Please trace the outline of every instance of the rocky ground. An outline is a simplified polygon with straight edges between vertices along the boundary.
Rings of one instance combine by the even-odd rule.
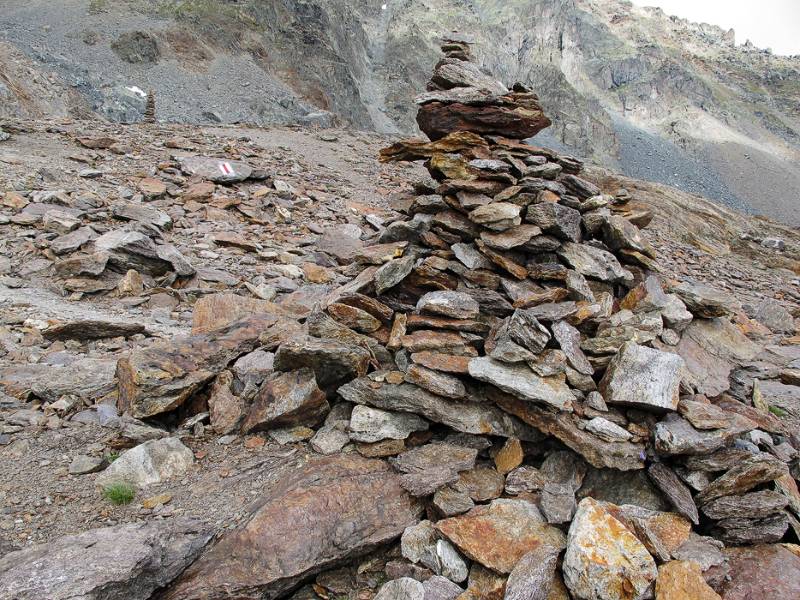
[[[0,214],[0,598],[111,597],[91,590],[115,585],[131,598],[314,597],[389,598],[610,598],[763,597],[763,590],[799,591],[797,468],[800,382],[795,319],[800,308],[800,237],[793,229],[742,215],[678,190],[587,168],[568,157],[491,142],[498,159],[484,157],[486,138],[447,138],[426,146],[397,144],[385,158],[436,156],[435,183],[419,163],[377,159],[397,138],[339,130],[207,128],[173,125],[119,125],[62,119],[4,123]],[[446,93],[429,107],[431,128],[443,128]],[[109,485],[131,484],[133,501],[114,505]],[[608,261],[601,272],[569,254],[568,248]],[[592,543],[623,565],[611,570],[592,558]],[[515,263],[518,235],[540,262]],[[481,201],[478,186],[486,193],[500,185],[510,201]],[[612,223],[619,233],[588,234],[591,223]],[[518,177],[538,192],[507,192]],[[656,386],[640,391],[631,369]],[[530,389],[513,375],[524,369]],[[688,370],[678,377],[678,355]]]

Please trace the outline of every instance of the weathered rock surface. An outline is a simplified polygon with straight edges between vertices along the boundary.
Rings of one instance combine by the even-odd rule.
[[[220,600],[234,595],[244,598],[276,598],[292,588],[300,581],[331,566],[370,552],[378,546],[399,537],[407,527],[417,522],[421,511],[419,505],[400,488],[398,475],[394,474],[383,461],[362,458],[356,455],[340,455],[316,459],[287,473],[262,495],[252,516],[241,528],[223,535],[217,544],[200,557],[163,595],[167,600]]]
[[[533,550],[527,554],[519,561],[510,574],[506,586],[504,600],[548,600],[552,590],[559,550],[555,548],[544,545]]]
[[[276,374],[262,384],[242,425],[242,431],[246,433],[276,428],[304,425],[313,426],[320,423],[330,408],[324,392],[318,388],[314,373],[311,369],[305,368]]]
[[[794,598],[800,594],[800,554],[786,545],[776,544],[737,548],[725,548],[724,554],[728,562],[728,578],[724,580],[719,590],[724,600],[746,600],[758,598]],[[720,569],[715,567],[712,571]]]
[[[158,483],[183,474],[194,464],[194,454],[179,439],[170,437],[148,441],[125,452],[117,459],[95,479],[96,486],[103,487],[113,483],[124,482],[132,485],[136,488]]]
[[[569,530],[563,566],[564,580],[573,596],[585,600],[635,599],[641,597],[657,576],[656,564],[642,543],[600,503],[591,498],[582,500]]]
[[[413,414],[393,412],[376,409],[363,405],[358,405],[353,408],[349,427],[351,440],[363,442],[376,442],[388,439],[406,439],[412,432],[427,430],[429,425],[427,421]]]
[[[119,360],[117,367],[117,376],[119,383],[119,397],[118,404],[120,411],[128,411],[136,418],[148,417],[171,411],[180,406],[192,394],[209,381],[237,357],[253,350],[262,334],[276,324],[277,318],[267,315],[256,315],[210,333],[180,338],[155,344],[148,348],[134,351],[128,356]]]
[[[377,384],[368,377],[357,379],[339,388],[338,393],[346,400],[359,404],[365,404],[385,410],[415,413],[431,421],[443,424],[465,433],[499,435],[505,437],[517,437],[524,440],[536,440],[541,438],[540,434],[511,415],[488,403],[452,400],[437,396],[411,384],[392,385],[388,384]]]
[[[77,535],[62,537],[52,542],[9,553],[0,558],[0,597],[4,600],[72,600],[78,598],[124,598],[132,600],[147,600],[158,590],[166,586],[197,558],[212,536],[212,532],[200,523],[185,519],[175,519],[141,523],[133,523],[98,529],[93,529]]]
[[[564,533],[547,523],[534,505],[522,500],[509,500],[499,499],[493,501],[487,506],[480,506],[461,516],[442,520],[434,524],[437,530],[459,548],[466,556],[486,567],[501,573],[510,573],[521,559],[529,552],[544,545],[560,550],[565,547]]]
[[[471,360],[469,364],[469,374],[476,379],[490,383],[502,390],[526,401],[548,404],[559,409],[570,411],[574,396],[566,385],[557,378],[541,378],[525,365],[514,365],[501,362],[488,357],[479,357]]]
[[[647,410],[664,411],[676,410],[678,406],[680,382],[684,363],[682,359],[676,355],[641,346],[629,341],[621,349],[608,366],[605,374],[599,385],[602,394],[607,404],[629,406]]]
[[[660,600],[681,600],[690,598],[698,600],[722,600],[720,596],[709,586],[703,578],[700,566],[696,563],[684,561],[671,561],[660,566],[658,570],[658,577],[655,588],[656,598]]]

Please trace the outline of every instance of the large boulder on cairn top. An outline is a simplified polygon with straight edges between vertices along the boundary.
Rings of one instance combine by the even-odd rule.
[[[456,132],[469,132],[480,135],[496,135],[517,139],[527,139],[552,124],[545,115],[537,96],[518,83],[509,91],[503,84],[484,72],[469,59],[468,44],[462,43],[465,50],[455,54],[448,51],[446,43],[442,48],[446,55],[436,66],[428,87],[429,92],[420,96],[415,100],[420,107],[416,120],[421,130],[434,141]]]
[[[525,139],[533,136],[551,125],[550,119],[546,117],[537,96],[529,92],[511,92],[501,96],[488,96],[483,105],[466,104],[456,101],[432,101],[421,104],[417,117],[418,126],[430,139],[435,141],[455,132],[467,131],[485,135],[496,135],[518,139]]]
[[[406,528],[417,523],[422,511],[421,506],[400,487],[400,477],[384,461],[367,459],[354,454],[340,454],[328,457],[316,458],[299,467],[292,465],[272,479],[273,483],[256,503],[255,511],[241,528],[224,534],[215,546],[198,559],[163,595],[164,600],[220,600],[225,598],[272,599],[283,595],[315,574],[372,552],[380,546],[400,537]]]

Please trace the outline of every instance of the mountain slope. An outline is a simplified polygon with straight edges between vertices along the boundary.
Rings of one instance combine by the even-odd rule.
[[[327,2],[320,0],[148,0],[80,0],[15,2],[0,0],[0,32],[44,70],[58,73],[66,86],[79,91],[95,110],[113,120],[137,120],[144,108],[140,90],[157,90],[159,118],[181,122],[238,121],[260,124],[306,123],[325,126],[335,123],[384,132],[407,132],[415,130],[413,99],[438,57],[437,41],[453,33],[473,40],[480,63],[508,84],[519,79],[536,90],[555,125],[537,137],[540,143],[559,146],[631,176],[667,183],[751,212],[765,214],[788,223],[800,223],[792,206],[800,196],[800,58],[777,57],[749,46],[735,46],[733,33],[668,17],[657,9],[642,9],[620,0],[387,0],[385,5],[365,0]]]

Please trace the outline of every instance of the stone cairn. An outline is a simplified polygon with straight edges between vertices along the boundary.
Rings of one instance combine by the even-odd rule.
[[[156,124],[156,105],[155,90],[149,90],[147,94],[145,111],[144,113],[143,122],[147,124]]]
[[[390,564],[379,598],[428,598],[428,589],[414,581],[435,575],[436,598],[644,598],[715,598],[728,569],[723,546],[789,541],[800,496],[787,465],[797,455],[781,423],[761,405],[751,406],[722,393],[712,400],[698,394],[678,346],[693,319],[730,321],[736,302],[708,287],[661,280],[655,252],[640,231],[650,215],[580,177],[582,162],[523,142],[550,124],[534,94],[518,83],[509,90],[476,67],[464,42],[446,42],[426,93],[419,97],[418,124],[431,140],[403,140],[381,151],[382,161],[423,161],[433,179],[405,204],[408,217],[388,224],[374,244],[359,251],[351,282],[335,290],[302,326],[277,314],[262,314],[175,344],[139,350],[119,362],[119,407],[140,418],[170,413],[213,379],[209,406],[212,426],[221,433],[269,431],[277,440],[310,439],[315,452],[334,455],[350,443],[362,456],[388,458],[405,491],[425,505],[428,519],[406,528],[401,540],[402,559]],[[231,394],[229,365],[255,348],[274,352],[274,373]],[[178,583],[174,596],[215,583],[199,566]],[[224,588],[256,589],[233,579]],[[225,542],[207,560],[225,558]]]

